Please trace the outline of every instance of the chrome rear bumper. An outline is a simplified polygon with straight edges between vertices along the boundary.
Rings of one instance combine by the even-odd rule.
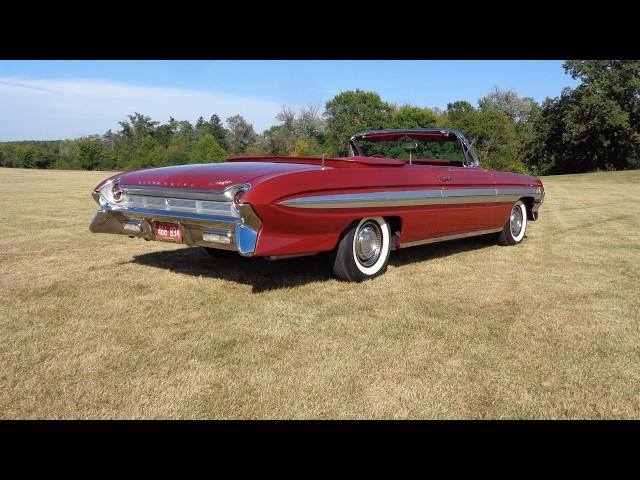
[[[182,235],[182,243],[191,246],[200,246],[235,251],[244,256],[250,256],[254,254],[261,222],[249,204],[244,204],[239,206],[240,217],[236,217],[205,215],[183,212],[171,212],[164,210],[157,210],[133,208],[117,208],[102,199],[94,191],[94,197],[101,207],[94,217],[89,227],[90,231],[94,233],[104,233],[119,234],[149,240],[155,240],[155,222],[169,222],[178,224]]]

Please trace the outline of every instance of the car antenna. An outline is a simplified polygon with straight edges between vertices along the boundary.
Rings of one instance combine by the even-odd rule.
[[[326,169],[325,168],[325,154],[323,151],[322,158],[322,170]]]

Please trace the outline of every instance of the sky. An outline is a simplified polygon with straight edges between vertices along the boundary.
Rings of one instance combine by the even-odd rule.
[[[165,123],[171,115],[177,120],[195,121],[200,115],[207,119],[215,112],[222,120],[238,113],[252,123],[258,133],[277,123],[275,116],[285,105],[295,109],[311,105],[323,110],[325,102],[344,90],[362,89],[375,91],[387,102],[445,109],[448,102],[467,99],[473,105],[495,87],[514,90],[522,97],[531,97],[540,102],[546,98],[559,96],[563,87],[574,87],[579,83],[564,73],[561,60],[543,61],[391,61],[316,60],[260,61],[29,61],[0,61],[0,141],[19,140],[55,140],[103,133],[110,129],[118,130],[118,123],[135,111]]]

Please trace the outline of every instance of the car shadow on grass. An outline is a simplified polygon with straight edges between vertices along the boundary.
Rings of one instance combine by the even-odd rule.
[[[442,258],[461,253],[491,247],[497,244],[495,234],[490,234],[428,244],[402,249],[392,252],[388,265],[399,267],[408,264]]]
[[[332,257],[330,253],[272,261],[260,257],[253,258],[236,255],[227,257],[211,258],[204,248],[196,247],[189,247],[174,250],[160,251],[134,256],[132,263],[164,269],[181,274],[221,279],[251,286],[253,293],[300,286],[309,283],[335,279],[331,267]],[[389,264],[395,267],[445,257],[459,253],[495,246],[495,236],[486,235],[397,250],[391,253]]]
[[[243,257],[238,254],[216,258],[212,258],[202,247],[190,247],[173,250],[160,251],[134,256],[132,262],[148,266],[165,269],[181,274],[221,279],[251,286],[253,294],[271,290],[294,287],[314,282],[330,280],[332,277],[328,255],[324,254],[271,261],[260,257]]]

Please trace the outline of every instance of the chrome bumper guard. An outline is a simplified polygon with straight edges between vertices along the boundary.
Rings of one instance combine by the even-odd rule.
[[[100,192],[93,192],[92,195],[101,208],[95,215],[89,227],[90,231],[94,233],[106,233],[126,235],[130,237],[141,238],[148,240],[155,240],[155,222],[168,222],[175,223],[179,226],[184,244],[191,246],[200,246],[235,251],[244,256],[253,256],[255,249],[261,222],[249,204],[239,204],[239,217],[207,215],[183,212],[134,208],[122,208],[111,204],[101,197]]]

